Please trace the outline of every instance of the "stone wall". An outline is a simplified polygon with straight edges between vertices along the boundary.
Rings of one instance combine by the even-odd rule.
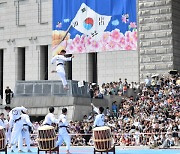
[[[170,70],[174,68],[173,63],[173,48],[172,21],[172,1],[170,0],[139,0],[139,13],[138,11],[139,19],[139,37],[140,45],[139,43],[140,53],[140,77],[141,79],[145,78],[146,75],[150,75],[155,73],[162,74],[166,73]]]
[[[4,52],[4,61],[3,78],[4,76],[3,85],[3,92],[8,85],[13,91],[18,77],[17,70],[17,64],[18,64],[17,60],[18,48],[21,47],[25,47],[25,80],[40,80],[39,69],[39,63],[40,59],[39,55],[40,51],[39,45],[46,45],[51,46],[51,36],[52,8],[50,0],[42,0],[42,4],[41,17],[38,10],[39,0],[30,0],[19,1],[13,0],[0,0],[0,47]],[[50,72],[52,68],[51,64],[49,64],[49,76],[53,79]],[[18,11],[17,9],[19,6],[19,17],[17,13]],[[49,56],[52,57],[52,55],[49,51]]]

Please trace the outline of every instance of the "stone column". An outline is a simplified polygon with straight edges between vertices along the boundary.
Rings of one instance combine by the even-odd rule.
[[[173,43],[173,59],[174,69],[178,70],[180,73],[180,1],[178,0],[172,0],[172,20],[173,24],[172,27]]]

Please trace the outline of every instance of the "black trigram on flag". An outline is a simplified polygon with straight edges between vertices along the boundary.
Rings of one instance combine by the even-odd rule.
[[[99,17],[99,25],[104,25],[105,24],[104,19],[104,17]]]
[[[91,34],[92,38],[93,37],[97,35],[98,34],[96,30],[92,33]]]
[[[86,8],[85,7],[81,9],[82,13],[86,12]]]
[[[74,27],[78,26],[78,21],[76,21],[71,25]]]
[[[96,12],[89,7],[84,3],[82,3],[79,9],[76,14],[76,15],[72,21],[73,25],[74,28],[81,33],[86,35],[88,36],[95,37],[96,35],[96,39],[100,37],[103,33],[108,25],[111,19],[111,16],[101,15]]]

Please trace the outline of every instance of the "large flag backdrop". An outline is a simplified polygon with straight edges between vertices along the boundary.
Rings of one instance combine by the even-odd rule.
[[[136,12],[136,0],[53,0],[53,28],[52,39],[53,55],[57,54],[61,50],[65,48],[68,54],[77,53],[102,52],[120,50],[137,50],[137,35]]]

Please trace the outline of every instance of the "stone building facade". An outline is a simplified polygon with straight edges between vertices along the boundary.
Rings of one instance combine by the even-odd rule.
[[[177,0],[139,0],[137,3],[137,7],[139,35],[139,43],[137,51],[115,51],[103,53],[91,54],[77,54],[70,65],[65,66],[68,73],[68,78],[75,80],[82,80],[101,83],[105,82],[116,81],[127,78],[129,82],[133,81],[137,82],[143,79],[148,74],[158,73],[163,74],[172,69],[180,70],[180,54],[178,50],[179,48],[179,26],[180,2]],[[3,95],[7,85],[13,90],[14,87],[17,80],[57,80],[58,76],[50,71],[55,68],[55,65],[51,65],[50,61],[52,57],[51,49],[52,9],[52,0],[0,0],[0,82],[1,95]],[[72,73],[70,76],[69,72]]]
[[[138,17],[139,15],[139,38],[140,42],[139,47],[140,51],[140,79],[144,79],[146,75],[154,73],[162,74],[166,73],[170,70],[175,69],[180,71],[180,55],[179,46],[180,48],[179,40],[180,34],[179,36],[180,16],[179,18],[180,12],[180,1],[176,0],[139,0],[138,9],[139,7]]]

